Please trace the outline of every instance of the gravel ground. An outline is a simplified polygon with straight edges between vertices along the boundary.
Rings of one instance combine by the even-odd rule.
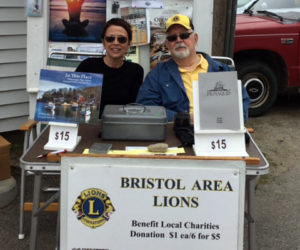
[[[300,99],[298,94],[291,96],[281,96],[271,110],[263,116],[249,119],[248,125],[254,128],[255,132],[253,135],[255,141],[270,163],[270,174],[263,176],[259,179],[256,192],[257,212],[256,226],[257,230],[257,242],[258,250],[300,250],[300,187],[299,183],[300,177],[300,129]],[[0,209],[1,216],[0,219],[0,240],[1,244],[0,249],[5,250],[29,249],[30,212],[25,214],[25,230],[26,238],[18,241],[18,237],[19,195],[13,202],[4,208]],[[38,249],[49,250],[54,249],[55,243],[56,213],[44,213],[41,217],[40,222],[38,244]],[[20,179],[19,158],[22,152],[22,134],[16,132],[1,133],[12,144],[11,159],[12,170],[12,174],[17,181],[19,190]],[[32,177],[28,176],[27,190],[31,190],[32,186]],[[56,184],[60,181],[54,177],[49,177],[47,182]],[[27,192],[26,199],[30,199],[30,192]]]
[[[250,119],[249,125],[255,129],[254,139],[270,163],[270,173],[260,179],[256,192],[257,210],[257,244],[259,250],[300,250],[300,187],[299,183],[300,177],[300,95],[291,95],[289,96],[280,96],[272,110],[263,116]]]

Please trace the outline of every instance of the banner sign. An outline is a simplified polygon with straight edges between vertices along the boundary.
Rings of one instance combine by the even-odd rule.
[[[61,203],[61,249],[73,250],[92,249],[118,250],[123,249],[138,250],[142,249],[149,250],[163,250],[167,249],[178,250],[186,249],[193,250],[205,249],[210,250],[243,250],[243,227],[245,176],[245,163],[241,161],[210,161],[176,160],[131,159],[84,157],[62,157]]]

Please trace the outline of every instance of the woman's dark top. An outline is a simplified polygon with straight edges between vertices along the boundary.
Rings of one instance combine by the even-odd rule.
[[[104,62],[103,58],[87,58],[77,67],[76,72],[99,73],[103,74],[103,81],[101,99],[99,118],[101,118],[102,113],[105,105],[109,104],[122,105],[135,102],[138,91],[143,81],[143,68],[138,64],[126,61],[124,63],[120,68],[111,68],[107,66]]]

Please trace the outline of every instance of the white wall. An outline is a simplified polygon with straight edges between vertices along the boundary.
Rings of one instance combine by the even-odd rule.
[[[0,3],[0,132],[15,130],[19,128],[28,118],[29,110],[29,97],[26,88],[26,21],[24,5],[24,0],[1,0]]]
[[[212,0],[194,0],[193,15],[193,21],[194,27],[199,36],[199,38],[197,50],[211,54],[212,48],[212,32],[213,22],[213,5],[214,1]]]
[[[30,118],[34,117],[35,108],[36,100],[36,96],[38,88],[40,69],[45,68],[46,66],[48,50],[48,36],[49,4],[49,0],[44,0],[43,3],[42,17],[27,17],[27,79],[27,90],[30,95]]]

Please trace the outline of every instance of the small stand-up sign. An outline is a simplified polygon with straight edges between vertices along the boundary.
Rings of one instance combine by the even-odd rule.
[[[80,141],[82,136],[78,136],[78,124],[68,123],[56,123],[50,122],[49,125],[50,125],[50,129],[48,142],[44,147],[45,150],[54,150],[65,149],[70,152],[72,152],[76,147]]]
[[[245,131],[243,117],[241,82],[237,80],[237,74],[234,70],[233,72],[219,72],[215,73],[199,74],[199,82],[193,82],[194,108],[194,127],[195,139],[194,150],[196,154],[200,156],[248,156],[245,147]]]

